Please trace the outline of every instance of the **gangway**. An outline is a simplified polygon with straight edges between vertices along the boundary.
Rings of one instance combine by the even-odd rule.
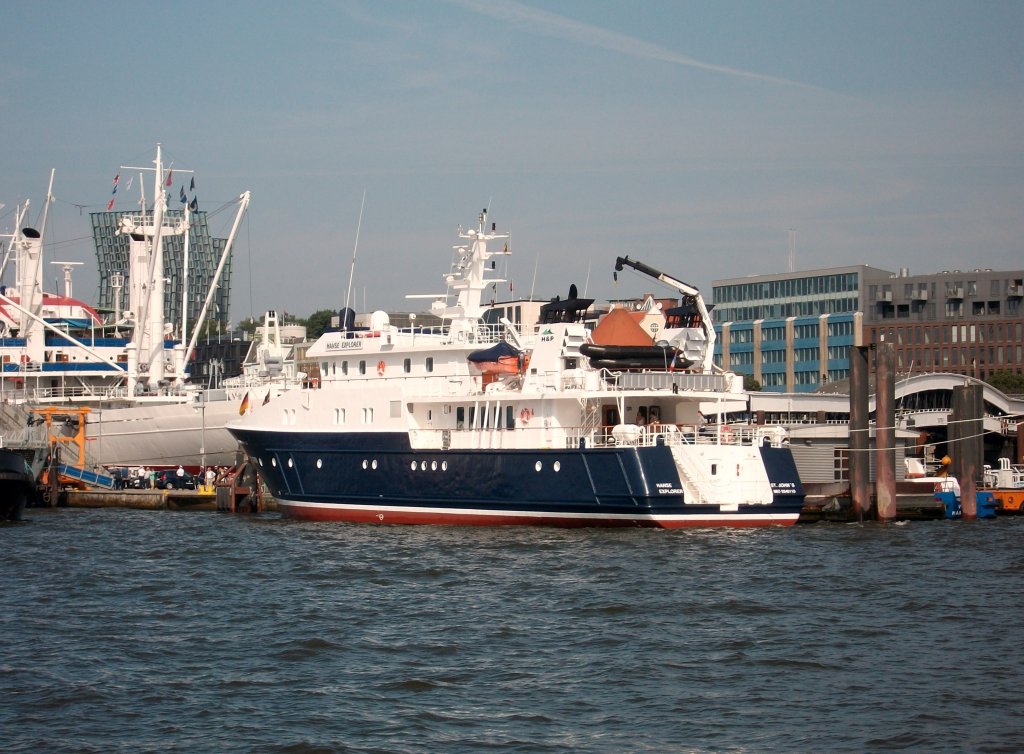
[[[113,477],[104,474],[65,464],[59,464],[57,467],[57,472],[62,482],[66,479],[75,480],[86,484],[92,487],[102,487],[108,489],[113,489],[115,485],[115,481]]]

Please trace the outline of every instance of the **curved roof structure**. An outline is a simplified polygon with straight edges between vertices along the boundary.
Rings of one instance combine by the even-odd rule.
[[[913,417],[915,426],[944,426],[951,411],[953,388],[969,384],[980,384],[983,389],[983,399],[987,416],[986,430],[1005,432],[1015,430],[1016,424],[1024,418],[1024,396],[1010,396],[979,380],[961,375],[946,373],[924,373],[897,378],[895,386],[896,409],[902,418]],[[803,393],[750,393],[750,410],[775,414],[784,413],[799,415],[824,413],[847,415],[850,409],[849,382],[829,384],[827,392]],[[875,411],[875,395],[873,391],[869,395],[869,412]],[[868,389],[874,388],[873,379]]]

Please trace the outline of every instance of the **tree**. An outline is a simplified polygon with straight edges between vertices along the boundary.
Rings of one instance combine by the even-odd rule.
[[[744,375],[743,389],[748,392],[752,392],[761,391],[762,387],[761,383],[751,375]]]
[[[993,387],[1008,395],[1024,394],[1024,375],[1016,374],[1007,370],[1000,370],[990,375],[986,382]]]
[[[237,329],[249,334],[251,336],[262,323],[257,321],[252,317],[248,317],[238,322]]]
[[[306,319],[305,324],[307,331],[307,340],[315,340],[321,336],[331,325],[331,318],[337,316],[337,312],[328,309],[315,311]]]

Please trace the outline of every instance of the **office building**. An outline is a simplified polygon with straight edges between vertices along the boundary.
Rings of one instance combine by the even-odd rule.
[[[1022,373],[1024,334],[1024,271],[958,270],[912,276],[906,268],[896,272],[860,265],[854,266],[713,281],[713,316],[718,337],[714,359],[719,366],[757,379],[763,390],[777,392],[812,392],[828,382],[849,377],[849,350],[852,346],[893,342],[898,370],[903,373],[952,372],[984,379],[998,370]]]

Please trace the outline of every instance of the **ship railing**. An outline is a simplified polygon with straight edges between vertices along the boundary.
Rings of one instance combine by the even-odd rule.
[[[637,447],[703,445],[757,445],[765,443],[781,447],[786,441],[785,433],[781,428],[767,427],[736,428],[686,425],[678,425],[666,423],[656,423],[648,425],[620,425],[616,427],[603,426],[592,430],[582,428],[570,428],[566,434],[566,447],[605,447],[628,446]]]
[[[657,424],[648,426],[622,425],[615,427],[553,427],[540,424],[521,425],[514,426],[460,426],[441,429],[409,429],[409,436],[413,447],[420,449],[471,449],[576,448],[651,447],[660,446],[673,447],[727,445],[779,444],[781,435],[772,428],[745,429],[730,433],[692,425]]]
[[[46,448],[50,442],[47,427],[43,424],[38,425],[15,428],[4,428],[0,436],[0,447],[9,448]]]

